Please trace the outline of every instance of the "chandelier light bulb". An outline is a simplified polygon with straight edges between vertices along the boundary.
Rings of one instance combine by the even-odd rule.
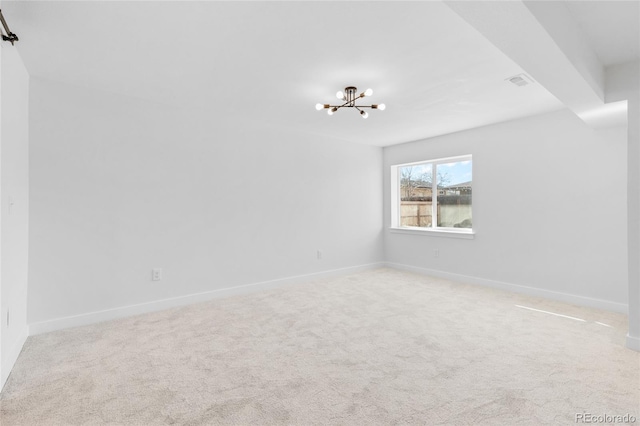
[[[327,115],[333,115],[334,113],[333,109],[328,109],[327,113],[329,114]]]
[[[386,106],[383,102],[382,104],[378,104],[377,107],[377,109],[381,110],[385,110],[386,108]]]
[[[364,93],[365,96],[372,96],[373,92],[374,91],[370,88],[368,88]]]
[[[342,91],[338,91],[336,94],[336,97],[341,100],[345,100],[345,96],[343,92]]]
[[[315,107],[317,109],[315,110],[320,110],[324,108],[324,104],[317,103]]]
[[[360,113],[363,119],[369,118],[368,117],[368,113],[364,111],[361,111]]]

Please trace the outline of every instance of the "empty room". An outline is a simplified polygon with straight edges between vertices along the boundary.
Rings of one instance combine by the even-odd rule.
[[[0,1],[0,425],[485,425],[632,424],[640,422],[640,1]]]

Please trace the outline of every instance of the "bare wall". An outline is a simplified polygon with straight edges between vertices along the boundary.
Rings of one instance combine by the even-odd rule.
[[[591,129],[568,110],[521,119],[421,141],[384,148],[385,249],[387,262],[448,274],[454,274],[459,278],[538,295],[617,310],[625,310],[627,302],[626,223],[626,128]],[[390,165],[460,155],[473,154],[473,227],[476,233],[474,240],[391,233],[388,229],[390,222]],[[439,257],[432,255],[437,248]]]
[[[17,358],[28,335],[27,318],[28,246],[29,218],[29,130],[28,125],[29,77],[17,49],[9,43],[1,43],[1,75],[0,88],[1,94],[0,175],[0,242],[0,358],[1,362],[0,387],[4,384]]]
[[[31,205],[29,323],[34,323],[253,283],[373,263],[382,261],[382,149],[294,133],[264,125],[252,125],[253,121],[239,115],[237,122],[220,122],[203,111],[188,111],[117,95],[34,79],[31,88]],[[151,281],[151,268],[163,268],[163,281]]]

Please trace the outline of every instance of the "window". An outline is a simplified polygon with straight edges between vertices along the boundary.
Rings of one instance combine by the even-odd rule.
[[[472,156],[465,156],[448,158],[397,165],[391,166],[392,186],[392,228],[405,229],[446,231],[460,233],[471,233],[472,229]]]

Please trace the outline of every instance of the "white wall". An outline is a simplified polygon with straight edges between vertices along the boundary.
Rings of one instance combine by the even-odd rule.
[[[562,111],[512,121],[417,142],[384,148],[385,182],[384,186],[385,228],[390,224],[390,198],[389,167],[394,164],[468,154],[473,154],[473,227],[476,232],[475,239],[469,240],[385,232],[386,261],[470,282],[490,285],[556,299],[625,312],[627,303],[626,196],[626,128],[621,127],[597,130],[588,127],[569,110]],[[439,257],[432,256],[435,249],[439,249]]]
[[[221,122],[201,111],[182,111],[166,106],[97,91],[32,79],[31,94],[31,190],[29,324],[36,324],[36,332],[76,324],[56,319],[258,282],[382,262],[382,149],[287,132],[267,125],[248,127],[253,119],[241,117],[235,123]],[[164,280],[151,282],[151,268],[163,268]],[[317,260],[317,248],[323,251],[323,259]]]
[[[629,308],[629,332],[627,336],[627,346],[640,352],[640,62],[636,61],[631,63],[615,65],[607,68],[606,77],[606,102],[614,102],[627,99],[628,109],[627,156],[627,186],[628,280]]]
[[[29,185],[28,104],[29,76],[15,47],[4,41],[0,46],[1,57],[0,80],[1,101],[0,164],[0,314],[0,388],[3,386],[20,352],[28,334],[26,315],[27,307],[28,235],[29,209]]]

